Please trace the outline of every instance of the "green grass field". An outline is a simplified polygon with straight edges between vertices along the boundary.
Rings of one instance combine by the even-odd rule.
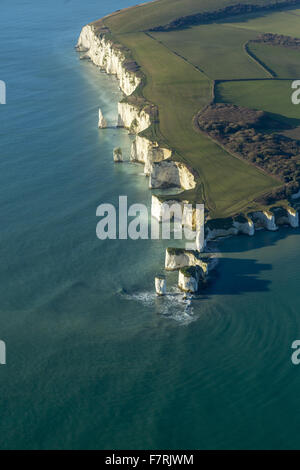
[[[300,110],[298,106],[292,104],[291,99],[292,90],[291,86],[292,80],[267,80],[265,81],[240,81],[222,82],[217,85],[216,92],[216,100],[219,102],[230,103],[258,110],[263,110],[273,115],[278,120],[286,123],[290,123],[294,125],[300,125]]]
[[[297,79],[300,77],[300,50],[293,50],[286,47],[269,45],[257,43],[250,43],[248,47],[253,54],[262,62],[268,66],[275,73],[276,77],[282,78],[286,78]]]
[[[248,0],[244,2],[241,0],[157,0],[155,1],[146,3],[130,8],[123,10],[112,15],[105,20],[107,25],[114,33],[124,33],[145,31],[156,26],[165,24],[179,17],[193,14],[205,11],[213,11],[231,5],[242,3],[261,5],[266,5],[274,3],[274,0]]]
[[[209,102],[211,84],[207,77],[181,58],[175,55],[164,46],[144,33],[122,35],[122,42],[134,52],[134,57],[141,66],[147,77],[147,83],[143,91],[146,99],[159,106],[160,122],[160,130],[163,140],[177,153],[176,158],[192,166],[198,172],[199,180],[204,188],[205,201],[214,216],[228,215],[232,212],[238,212],[246,208],[255,195],[259,195],[278,184],[275,180],[247,164],[230,155],[207,137],[196,132],[192,126],[192,120],[194,115]],[[196,192],[190,195],[191,199],[197,198],[200,194]]]
[[[257,207],[253,200],[279,185],[279,181],[264,173],[256,167],[231,155],[205,135],[193,129],[193,118],[212,98],[213,79],[259,79],[255,81],[230,81],[217,84],[217,97],[224,101],[267,111],[281,116],[283,120],[290,119],[297,120],[299,112],[291,103],[290,82],[280,82],[267,79],[269,73],[245,52],[244,46],[248,40],[257,36],[257,31],[268,32],[273,20],[275,25],[272,31],[291,35],[286,24],[284,31],[276,29],[282,20],[281,15],[287,15],[291,20],[290,30],[295,30],[297,22],[300,32],[300,17],[290,11],[277,13],[255,18],[253,16],[232,22],[196,26],[186,29],[164,33],[149,33],[144,30],[162,24],[180,16],[202,11],[215,9],[241,2],[230,0],[160,0],[116,13],[103,20],[114,38],[129,49],[133,57],[141,67],[146,79],[144,88],[139,91],[145,99],[158,106],[159,112],[159,124],[153,130],[158,141],[174,150],[176,160],[183,161],[194,168],[198,174],[196,190],[186,192],[181,196],[193,201],[204,201],[212,217],[223,217],[246,211]],[[256,0],[251,3],[269,4],[273,1]],[[286,60],[283,70],[291,65],[292,60]],[[263,24],[268,25],[261,30]]]
[[[274,33],[296,37],[300,37],[300,33],[299,18],[300,10],[289,10],[289,11],[269,13],[258,16],[253,15],[253,14],[246,17],[240,18],[235,18],[234,22],[227,21],[226,23],[231,26],[235,28],[240,28],[258,32],[265,32]]]
[[[252,60],[244,50],[244,45],[248,40],[253,39],[257,36],[256,32],[233,28],[229,26],[221,24],[207,25],[203,25],[183,30],[178,35],[177,31],[154,33],[152,35],[173,51],[179,54],[185,58],[191,63],[203,70],[211,79],[264,78],[268,77],[264,69]]]

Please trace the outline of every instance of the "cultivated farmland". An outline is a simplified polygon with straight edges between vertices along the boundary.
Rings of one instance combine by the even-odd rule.
[[[274,1],[257,0],[244,2],[231,0],[160,0],[128,9],[109,16],[103,20],[113,39],[127,48],[132,58],[138,63],[145,78],[143,88],[138,90],[139,96],[157,106],[160,120],[151,130],[159,142],[173,149],[175,160],[184,162],[195,170],[197,175],[197,186],[195,190],[185,192],[181,196],[195,202],[205,201],[212,217],[223,217],[258,208],[260,196],[280,187],[283,183],[270,174],[228,152],[208,135],[196,129],[194,122],[195,116],[213,100],[265,111],[286,126],[295,127],[300,125],[300,109],[291,104],[291,79],[298,79],[300,51],[294,50],[284,51],[282,46],[274,46],[252,43],[259,33],[274,33],[296,36],[300,28],[300,10],[295,10],[253,12],[242,16],[226,17],[222,20],[177,29],[172,27],[165,31],[152,31],[161,25],[176,24],[176,18],[188,15],[214,11],[233,5],[249,4],[269,7]],[[273,79],[274,75],[288,80]]]

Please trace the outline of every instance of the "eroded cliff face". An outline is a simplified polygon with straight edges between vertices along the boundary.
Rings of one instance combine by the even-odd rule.
[[[150,127],[151,123],[151,117],[146,109],[141,109],[125,101],[118,103],[118,126],[127,128],[132,133],[138,136],[132,145],[131,156],[132,160],[144,163],[145,167],[145,174],[150,175],[150,187],[155,188],[178,187],[184,189],[190,189],[195,187],[195,178],[184,164],[171,161],[166,166],[158,167],[153,165],[170,158],[172,154],[171,150],[165,148],[161,148],[157,142],[153,142],[144,137],[138,135],[140,133]],[[125,95],[130,96],[141,83],[141,78],[133,71],[126,69],[126,58],[123,52],[102,34],[97,35],[93,25],[87,25],[82,30],[76,47],[78,51],[85,52],[84,58],[89,58],[94,64],[98,66],[109,74],[113,74],[117,76],[121,89]]]
[[[184,267],[195,266],[198,261],[195,255],[192,251],[190,252],[186,250],[182,250],[178,249],[179,250],[166,249],[165,264],[165,269],[169,271],[177,270]]]
[[[298,228],[299,226],[299,214],[296,210],[292,208],[288,208],[287,210],[288,214],[288,221],[289,225],[293,228]]]
[[[198,291],[199,287],[200,275],[198,270],[194,268],[190,268],[190,273],[189,271],[185,269],[179,270],[178,282],[178,286],[182,291],[191,293],[195,293]]]
[[[206,234],[205,236],[207,241],[214,240],[218,238],[221,238],[234,235],[238,235],[239,232],[237,228],[232,225],[232,227],[226,228],[228,227],[221,228],[223,227],[215,228],[210,228],[208,225],[206,228]]]
[[[160,200],[160,198],[154,195],[152,195],[151,210],[151,216],[153,217],[160,222],[166,221],[170,220],[169,219],[170,208],[174,205],[179,205],[181,213],[178,217],[175,213],[174,215],[176,219],[176,221],[179,221],[183,226],[182,210],[183,206],[183,202],[169,199],[171,200],[164,201]]]
[[[155,277],[155,286],[156,294],[160,296],[166,295],[166,279],[161,277]]]
[[[137,135],[135,140],[132,144],[131,151],[131,160],[139,162],[144,164],[144,172],[146,175],[150,175],[152,171],[152,164],[155,162],[160,162],[171,157],[172,153],[171,150],[160,147],[157,142],[153,142],[146,138],[141,136]]]
[[[195,188],[196,184],[195,176],[184,164],[170,160],[159,162],[154,162],[152,165],[150,175],[149,187],[153,189],[172,187],[181,188],[187,190]]]
[[[207,220],[204,225],[205,229],[205,242],[234,235],[244,235],[253,236],[256,230],[264,229],[272,231],[276,231],[280,225],[288,225],[293,228],[299,227],[299,214],[297,210],[291,207],[285,208],[277,207],[267,211],[259,211],[251,213],[246,216],[238,216],[225,219],[219,219]],[[170,210],[174,204],[179,205],[181,209],[181,215],[175,217],[175,221],[181,223],[181,225],[194,230],[195,228],[195,209],[185,206],[189,201],[165,200],[161,200],[158,196],[152,195],[151,215],[160,222],[169,219]],[[203,251],[204,248],[198,251]]]
[[[286,225],[290,225],[293,229],[299,227],[299,219],[298,212],[294,209],[290,207],[286,208],[278,207],[274,207],[276,208],[271,209],[271,213],[272,213],[275,219],[275,222],[276,226]]]
[[[275,231],[279,229],[278,228],[275,222],[275,215],[268,211],[264,211],[262,212],[254,212],[252,215],[255,224],[255,228],[264,228],[271,231]]]
[[[126,61],[126,58],[121,50],[117,49],[111,41],[107,40],[104,35],[96,36],[94,25],[85,25],[83,28],[79,37],[77,45],[77,50],[81,52],[85,52],[85,57],[90,59],[94,64],[105,70],[108,74],[112,74],[116,75],[119,81],[121,90],[127,95],[131,95],[140,83],[142,79],[133,72],[129,71],[124,65]]]
[[[138,135],[151,126],[151,117],[147,109],[139,109],[138,107],[126,102],[120,102],[118,105],[118,126],[127,128],[131,134],[136,134],[136,137],[131,147],[131,161],[135,161],[144,164],[144,173],[149,176],[152,170],[152,163],[156,162],[160,162],[171,157],[172,153],[170,149],[160,147],[158,143],[150,140],[143,136]]]
[[[206,225],[206,240],[212,240],[223,237],[234,235],[244,234],[252,237],[255,233],[255,227],[253,221],[249,218],[242,218],[241,216],[241,220],[235,219],[233,218],[224,220],[223,225],[221,221],[209,221]]]
[[[197,266],[201,269],[203,276],[206,276],[209,272],[215,268],[218,262],[218,258],[211,256],[200,257],[195,251],[180,249],[167,248],[165,258],[165,269],[168,271],[172,271],[180,269],[186,267]]]
[[[187,228],[191,230],[196,230],[196,211],[188,201],[168,200],[162,201],[158,196],[152,195],[151,212],[151,216],[160,222],[168,221],[170,216],[170,212],[171,210],[174,220]],[[174,206],[179,209],[178,212],[174,210]]]
[[[118,126],[127,128],[131,132],[134,134],[137,134],[148,128],[151,124],[151,120],[150,116],[144,109],[140,110],[135,106],[129,103],[125,102],[119,102],[118,105]]]
[[[250,213],[247,217],[241,216],[234,218],[210,220],[205,224],[205,233],[207,241],[216,239],[221,237],[225,237],[233,235],[245,234],[252,237],[255,233],[255,230],[266,229],[264,230],[274,231],[278,230],[279,226],[284,225],[288,225],[294,228],[299,227],[299,215],[296,209],[290,207],[286,208],[276,207],[266,211],[258,211]]]
[[[234,227],[237,229],[239,234],[244,234],[249,236],[253,236],[255,233],[255,229],[253,221],[250,218],[243,221],[234,220],[233,223]]]
[[[196,178],[192,170],[182,163],[171,160],[172,150],[160,147],[158,143],[154,142],[139,134],[151,126],[151,116],[147,107],[139,107],[124,100],[118,104],[118,126],[127,128],[132,133],[137,136],[132,144],[131,153],[131,160],[143,163],[145,174],[150,176],[149,181],[149,187],[155,189],[176,187],[187,191],[196,187]],[[96,65],[109,74],[114,74],[118,78],[121,89],[125,95],[130,96],[140,84],[142,79],[140,75],[126,66],[127,60],[123,51],[103,34],[96,34],[93,24],[83,27],[77,45],[77,50],[84,53],[83,58],[88,58]],[[254,212],[244,219],[232,218],[230,222],[213,224],[209,221],[206,225],[206,240],[211,240],[221,237],[240,234],[254,235],[256,229],[264,228],[273,231],[278,229],[278,225],[288,224],[292,227],[299,227],[299,213],[293,208],[289,208],[279,215],[270,211]],[[152,216],[162,221],[164,217],[161,201],[153,195],[152,202]],[[182,224],[193,229],[194,214],[193,210],[185,210],[181,219]],[[99,121],[100,127],[105,127],[106,123],[103,117],[99,112]],[[292,198],[300,198],[300,191]],[[171,200],[166,203],[177,202]]]

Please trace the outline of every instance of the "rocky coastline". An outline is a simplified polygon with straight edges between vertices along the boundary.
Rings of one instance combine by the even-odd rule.
[[[118,105],[118,127],[124,127],[135,136],[131,149],[131,161],[142,163],[144,167],[144,172],[149,178],[149,189],[176,188],[183,190],[189,190],[196,187],[196,180],[193,170],[181,162],[175,161],[172,150],[145,136],[143,132],[151,127],[155,111],[151,105],[140,104],[135,100],[130,98],[137,88],[142,84],[143,78],[138,66],[128,68],[128,58],[122,49],[115,44],[111,38],[107,37],[105,32],[99,31],[92,23],[83,27],[76,46],[77,51],[81,53],[81,58],[88,59],[107,73],[115,75],[118,79],[120,88],[124,94],[124,99]],[[219,238],[241,234],[251,236],[258,230],[264,229],[274,231],[282,225],[288,225],[294,228],[299,227],[299,217],[297,209],[292,207],[275,207],[266,210],[253,212],[249,214],[238,214],[234,217],[206,220],[204,229],[206,242]],[[194,293],[198,291],[202,281],[206,279],[210,271],[215,268],[217,260],[205,253],[201,254],[192,250],[174,249],[166,249],[165,270],[178,270],[179,274],[178,286],[182,291]],[[152,195],[151,216],[162,222],[166,208],[176,201],[176,196],[164,197]],[[183,212],[181,224],[193,228],[193,208],[189,213]],[[166,291],[165,280],[156,277],[157,295],[164,295]],[[102,113],[99,117],[99,123],[106,125]],[[189,201],[180,201],[183,205]]]

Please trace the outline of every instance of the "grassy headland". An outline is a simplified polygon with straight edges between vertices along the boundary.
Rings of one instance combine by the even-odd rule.
[[[300,16],[289,10],[280,11],[271,9],[275,0],[185,0],[158,0],[112,14],[101,21],[109,30],[110,37],[126,48],[133,60],[137,62],[144,77],[143,84],[136,93],[138,97],[157,106],[160,117],[149,131],[161,143],[173,149],[175,160],[184,162],[195,170],[197,175],[197,187],[181,196],[195,202],[204,201],[212,217],[225,217],[259,208],[261,197],[282,185],[278,179],[230,153],[204,133],[196,131],[193,121],[198,112],[214,100],[215,80],[221,81],[215,86],[218,100],[257,109],[262,109],[296,125],[300,116],[298,109],[290,104],[290,82],[272,80],[266,69],[247,52],[245,45],[260,33],[269,32],[294,35],[297,27],[300,32]],[[268,8],[268,10],[253,12],[247,15],[219,18],[216,23],[212,20],[205,24],[186,27],[180,20],[180,29],[172,27],[170,31],[157,32],[149,31],[165,25],[174,24],[175,19],[217,11],[233,6],[238,7],[245,4]],[[261,61],[286,78],[295,78],[299,66],[296,61],[300,51],[291,51],[280,64],[276,64],[275,53],[269,59],[264,49],[276,46],[251,43]],[[300,3],[293,0],[293,4]]]

